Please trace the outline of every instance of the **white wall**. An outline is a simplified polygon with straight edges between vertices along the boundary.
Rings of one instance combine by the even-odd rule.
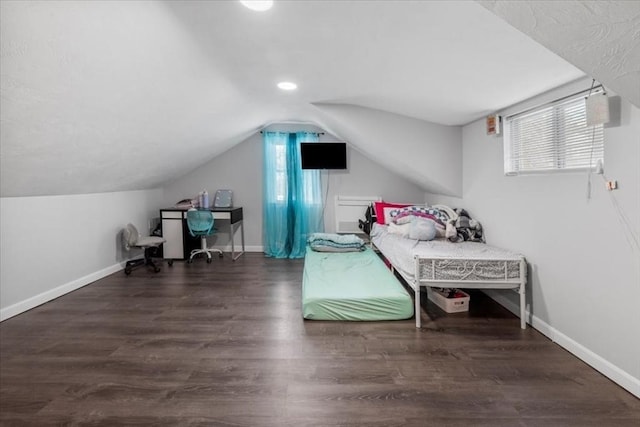
[[[385,201],[391,202],[424,204],[424,191],[419,186],[392,172],[385,167],[370,159],[364,154],[349,146],[348,151],[348,170],[340,170],[322,171],[323,177],[324,192],[328,181],[327,204],[325,210],[325,227],[327,232],[335,232],[337,226],[335,216],[335,196],[380,196]]]
[[[124,259],[141,255],[141,253],[123,253],[120,237],[122,229],[130,222],[137,226],[141,233],[147,232],[149,220],[159,215],[158,211],[162,194],[160,190],[74,195],[66,196],[14,197],[0,198],[0,321],[13,316],[122,269]]]
[[[246,246],[249,251],[262,251],[262,135],[257,133],[191,173],[169,184],[164,187],[164,204],[168,207],[181,199],[194,196],[205,188],[212,196],[216,189],[224,188],[233,189],[234,205],[243,207]],[[349,168],[344,171],[335,170],[322,172],[324,190],[328,184],[327,204],[325,208],[325,227],[327,232],[335,232],[334,195],[359,196],[380,196],[389,201],[406,202],[424,202],[424,192],[421,188],[375,163],[348,145],[347,159]],[[273,125],[268,130],[278,130],[291,132],[299,130],[318,132],[323,131],[315,126],[287,125]],[[225,224],[221,223],[215,227],[220,231],[211,243],[215,246],[228,247]],[[328,133],[321,136],[321,141],[337,141],[336,137]],[[236,243],[239,243],[239,233],[236,233]]]
[[[367,153],[367,157],[380,164],[390,171],[431,192],[453,196],[460,196],[462,189],[462,134],[460,126],[446,126],[388,112],[352,105],[314,103],[322,115],[321,125],[335,135],[340,135],[352,144],[355,148]]]
[[[463,127],[463,197],[459,205],[465,207],[485,228],[488,243],[521,252],[526,256],[531,268],[527,292],[533,326],[626,388],[640,396],[640,269],[640,255],[637,244],[640,227],[640,110],[623,100],[619,124],[605,129],[605,175],[618,181],[620,188],[612,192],[606,190],[601,176],[594,175],[591,199],[587,198],[587,173],[554,174],[507,177],[503,175],[503,146],[501,137],[486,136],[483,120]],[[512,309],[517,308],[517,295],[495,291],[491,295]],[[575,91],[575,85],[530,101],[530,105]],[[454,200],[428,194],[429,203],[441,202],[455,204]],[[516,106],[510,111],[516,111],[524,106]]]

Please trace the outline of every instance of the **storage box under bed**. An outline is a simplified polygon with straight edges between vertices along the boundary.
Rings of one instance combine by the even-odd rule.
[[[460,290],[455,290],[455,297],[447,297],[449,291],[443,291],[429,287],[427,289],[428,294],[428,298],[444,311],[448,313],[454,313],[465,312],[469,310],[470,295]]]

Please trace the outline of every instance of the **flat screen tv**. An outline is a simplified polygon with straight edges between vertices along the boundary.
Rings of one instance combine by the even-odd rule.
[[[300,144],[301,152],[301,161],[302,169],[347,169],[346,143],[342,142],[303,142]]]

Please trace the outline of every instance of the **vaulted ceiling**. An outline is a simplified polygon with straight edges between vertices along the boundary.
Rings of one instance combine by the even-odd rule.
[[[104,192],[153,188],[191,171],[271,123],[304,121],[326,126],[326,104],[377,110],[446,126],[459,126],[589,73],[639,106],[638,88],[638,51],[640,2],[610,2],[609,14],[595,23],[592,2],[509,2],[508,8],[499,2],[411,1],[277,1],[269,12],[253,12],[236,1],[116,2],[0,1],[0,151],[0,195],[4,197]],[[382,162],[386,161],[376,138],[363,129],[350,133],[358,140],[347,141]],[[276,88],[277,81],[293,80],[300,86],[296,92],[283,92]],[[418,183],[427,191],[442,192],[441,185],[426,178]],[[569,25],[575,4],[583,9],[577,25]],[[341,119],[334,114],[330,123],[339,138]],[[557,19],[543,14],[552,3],[566,6],[552,6]],[[574,52],[584,33],[592,38]],[[606,48],[606,60],[598,57]]]

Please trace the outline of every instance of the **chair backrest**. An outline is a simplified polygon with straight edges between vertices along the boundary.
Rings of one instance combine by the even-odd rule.
[[[124,245],[126,250],[128,250],[136,245],[139,239],[139,233],[137,229],[133,224],[129,223],[125,228],[122,236]]]
[[[196,210],[195,209],[187,211],[187,223],[189,231],[192,236],[199,236],[212,234],[213,227],[214,223],[214,218],[212,212],[205,210]]]

